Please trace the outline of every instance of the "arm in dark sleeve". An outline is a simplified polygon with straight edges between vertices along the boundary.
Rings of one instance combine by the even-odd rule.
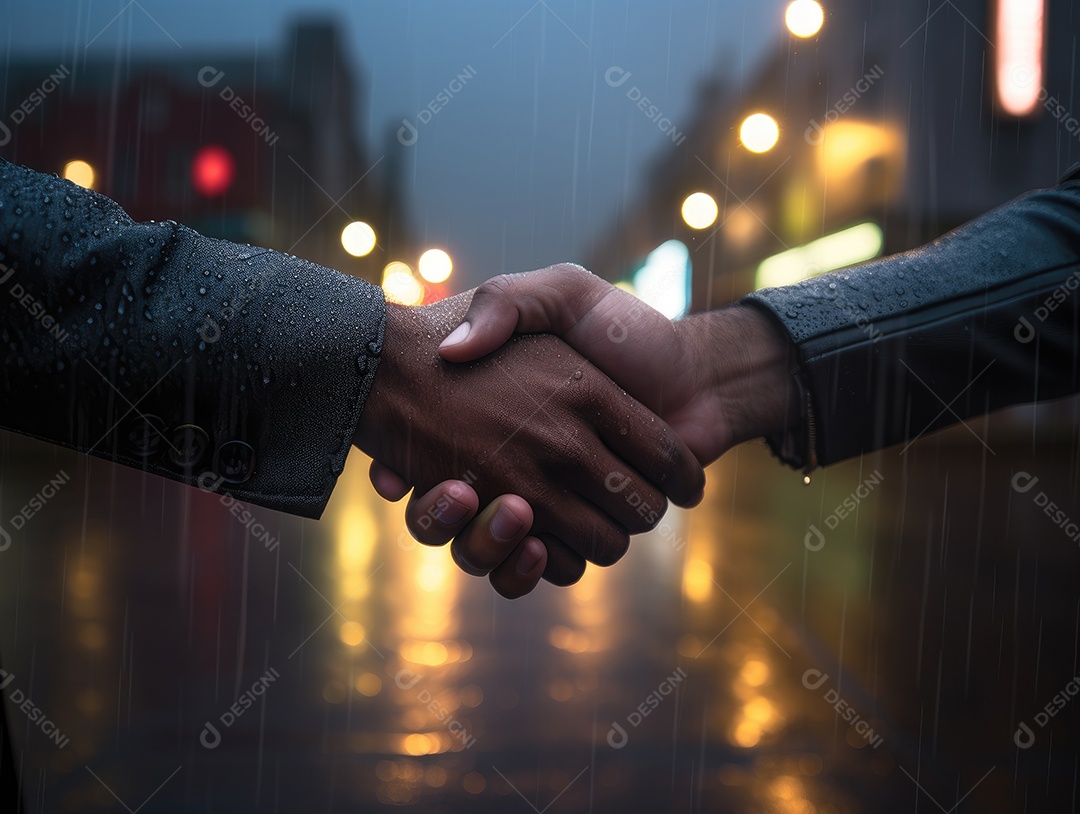
[[[791,435],[769,439],[774,450],[790,465],[813,468],[918,437],[925,432],[1005,406],[1061,397],[1078,392],[1080,324],[1080,172],[1077,168],[1058,187],[1030,193],[971,222],[927,246],[846,270],[823,275],[787,287],[757,291],[743,300],[770,313],[792,339],[798,355],[797,376],[806,390],[806,422]]]
[[[274,509],[311,517],[319,517],[342,469],[377,366],[383,336],[385,309],[381,291],[368,283],[279,252],[206,238],[174,222],[135,223],[110,198],[0,160],[0,423],[2,427]]]

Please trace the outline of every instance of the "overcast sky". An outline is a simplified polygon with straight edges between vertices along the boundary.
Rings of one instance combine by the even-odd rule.
[[[420,129],[407,172],[408,208],[420,238],[448,248],[458,264],[460,289],[501,271],[518,271],[562,260],[581,259],[593,240],[612,223],[618,207],[639,193],[648,159],[671,146],[670,138],[626,97],[626,88],[612,89],[603,78],[613,65],[632,72],[632,80],[679,129],[687,127],[699,79],[719,69],[735,83],[782,34],[784,0],[488,0],[479,3],[438,0],[320,1],[258,0],[224,3],[217,0],[0,0],[0,44],[10,56],[81,49],[108,55],[121,43],[138,52],[197,53],[216,46],[263,52],[280,48],[286,25],[299,14],[334,13],[344,27],[354,68],[363,72],[369,94],[364,103],[367,143],[377,150],[387,127],[415,114],[464,69],[476,73],[449,104]]]

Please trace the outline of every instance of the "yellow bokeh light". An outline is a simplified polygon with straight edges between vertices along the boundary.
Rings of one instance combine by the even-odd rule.
[[[756,153],[763,153],[772,149],[778,142],[780,134],[778,122],[772,117],[763,113],[757,113],[748,117],[742,124],[740,130],[740,137],[743,144],[750,151]]]
[[[349,646],[359,646],[365,639],[366,633],[363,627],[358,623],[351,621],[346,621],[340,626],[339,635],[342,642]]]
[[[453,269],[453,264],[449,255],[441,249],[430,249],[422,254],[419,260],[418,268],[420,276],[429,283],[442,283],[450,277]]]
[[[357,677],[354,684],[355,689],[362,695],[366,697],[374,697],[380,693],[382,686],[382,682],[379,676],[373,673],[367,672]]]
[[[768,664],[758,659],[751,659],[744,664],[740,672],[740,676],[742,680],[752,687],[758,687],[763,685],[769,680],[770,670]]]
[[[818,33],[822,27],[824,20],[824,12],[821,5],[815,0],[794,0],[787,8],[785,19],[786,24],[791,33],[798,37],[805,38],[811,37]]]
[[[704,602],[711,596],[713,582],[713,571],[711,565],[707,561],[696,559],[687,562],[683,577],[683,590],[686,597],[695,602]]]
[[[423,300],[424,289],[421,283],[416,278],[408,265],[399,261],[395,261],[386,266],[383,273],[382,287],[387,300],[394,303],[405,305],[419,305]]]
[[[346,252],[356,257],[362,257],[368,255],[374,248],[377,241],[374,229],[367,223],[360,221],[355,221],[346,225],[341,234],[341,243]]]
[[[63,173],[64,178],[87,189],[93,189],[94,186],[95,174],[93,167],[87,162],[83,160],[72,160],[65,165]]]
[[[716,221],[719,212],[717,203],[711,195],[703,192],[697,192],[687,196],[682,205],[681,212],[684,222],[692,228],[701,230],[710,227]]]

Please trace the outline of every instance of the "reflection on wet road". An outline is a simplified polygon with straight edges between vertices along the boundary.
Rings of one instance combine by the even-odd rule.
[[[590,571],[578,585],[508,602],[452,565],[447,550],[419,547],[405,533],[400,506],[384,504],[368,488],[362,455],[351,461],[323,520],[312,522],[229,504],[219,498],[11,436],[5,443],[1,521],[11,542],[0,554],[0,682],[30,811],[352,811],[404,805],[427,811],[857,812],[1074,810],[1079,710],[1069,704],[1076,662],[1080,549],[1046,504],[1080,519],[1071,442],[1019,439],[1002,430],[991,455],[962,429],[816,474],[808,487],[757,447],[745,446],[711,468],[706,502],[693,512],[673,512],[615,568]],[[1026,492],[1018,471],[1039,479]]]

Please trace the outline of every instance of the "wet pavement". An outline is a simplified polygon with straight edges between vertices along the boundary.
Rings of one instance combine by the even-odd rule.
[[[626,560],[565,590],[546,586],[516,603],[497,598],[486,582],[458,573],[445,550],[420,548],[404,532],[400,506],[379,501],[367,484],[364,456],[354,453],[323,520],[314,522],[226,503],[221,498],[15,436],[4,435],[0,519],[11,542],[0,553],[0,681],[29,811],[370,811],[398,805],[426,812],[971,812],[1076,810],[1080,734],[1079,670],[1080,570],[1077,426],[1072,406],[1002,415],[816,473],[808,486],[755,445],[743,446],[710,469],[706,501],[693,512],[670,512],[659,530],[635,540]]]

